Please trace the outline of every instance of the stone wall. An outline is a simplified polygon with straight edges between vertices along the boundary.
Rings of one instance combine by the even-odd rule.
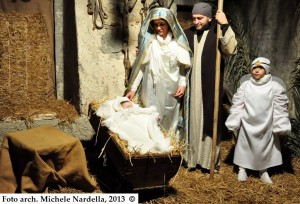
[[[73,81],[70,82],[71,86],[65,88],[65,96],[73,99],[78,102],[77,106],[80,112],[84,114],[88,114],[88,106],[91,101],[112,98],[119,95],[123,95],[125,88],[125,83],[124,50],[124,37],[122,34],[122,16],[124,8],[121,1],[113,1],[103,0],[103,8],[108,17],[104,22],[104,27],[101,29],[93,29],[93,16],[87,14],[87,1],[75,0],[74,8],[75,12],[75,18],[76,32],[71,34],[76,36],[77,46],[77,53],[72,55],[71,58],[64,58],[69,62],[65,62],[65,70],[69,70],[73,75]],[[128,28],[130,33],[128,41],[129,47],[128,57],[131,65],[135,58],[134,54],[137,43],[137,37],[141,22],[141,18],[139,12],[142,6],[139,0],[133,10],[128,16]],[[70,51],[74,53],[75,45],[74,49],[64,50],[65,55]],[[70,49],[74,44],[68,44]],[[78,79],[74,72],[78,72]],[[78,92],[71,89],[78,88]],[[65,80],[65,86],[69,83]],[[73,63],[77,60],[77,64]],[[74,83],[78,82],[78,86]],[[79,97],[77,100],[77,94]]]

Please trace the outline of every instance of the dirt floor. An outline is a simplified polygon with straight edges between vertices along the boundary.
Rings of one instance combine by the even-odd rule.
[[[209,172],[204,172],[199,169],[192,171],[184,167],[180,167],[178,173],[170,181],[168,186],[164,188],[152,189],[138,191],[139,195],[139,203],[145,203],[149,204],[156,203],[215,203],[267,203],[265,204],[284,203],[292,204],[300,203],[300,158],[296,158],[288,159],[284,152],[284,164],[279,167],[269,169],[269,173],[274,184],[270,185],[264,184],[259,178],[257,172],[248,171],[249,179],[245,182],[238,182],[237,179],[236,167],[232,163],[232,156],[234,145],[233,139],[221,142],[221,167],[219,172],[214,174],[213,178],[211,178]],[[95,191],[95,193],[110,193],[111,191],[101,184],[101,174],[95,170],[91,162],[95,163],[95,161],[90,161],[90,167],[91,175],[98,180],[100,190]],[[66,188],[60,190],[60,193],[68,193],[72,192],[79,193],[74,189]]]

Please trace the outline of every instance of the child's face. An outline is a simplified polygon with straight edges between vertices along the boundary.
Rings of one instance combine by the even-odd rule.
[[[258,67],[254,67],[252,70],[252,76],[255,80],[259,80],[266,75],[266,72],[264,68],[260,66],[256,66]]]
[[[128,101],[124,101],[126,102],[122,102],[121,104],[124,109],[127,109],[132,107],[132,103]]]

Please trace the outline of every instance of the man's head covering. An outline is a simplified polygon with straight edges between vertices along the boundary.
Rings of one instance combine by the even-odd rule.
[[[251,62],[252,69],[256,67],[260,67],[259,66],[264,68],[266,72],[266,74],[269,74],[270,72],[270,60],[266,58],[262,57],[257,57],[259,58],[254,59],[252,63]]]
[[[192,13],[193,14],[198,14],[206,16],[210,18],[212,17],[212,6],[210,4],[203,2],[198,2],[200,3],[196,3],[193,8]]]

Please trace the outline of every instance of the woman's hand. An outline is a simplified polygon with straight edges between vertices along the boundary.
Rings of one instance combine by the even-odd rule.
[[[135,91],[131,90],[128,92],[127,91],[126,97],[130,100],[132,100],[133,99],[135,95]]]
[[[182,98],[185,92],[185,86],[179,86],[175,94],[174,95],[175,98],[178,99]]]

